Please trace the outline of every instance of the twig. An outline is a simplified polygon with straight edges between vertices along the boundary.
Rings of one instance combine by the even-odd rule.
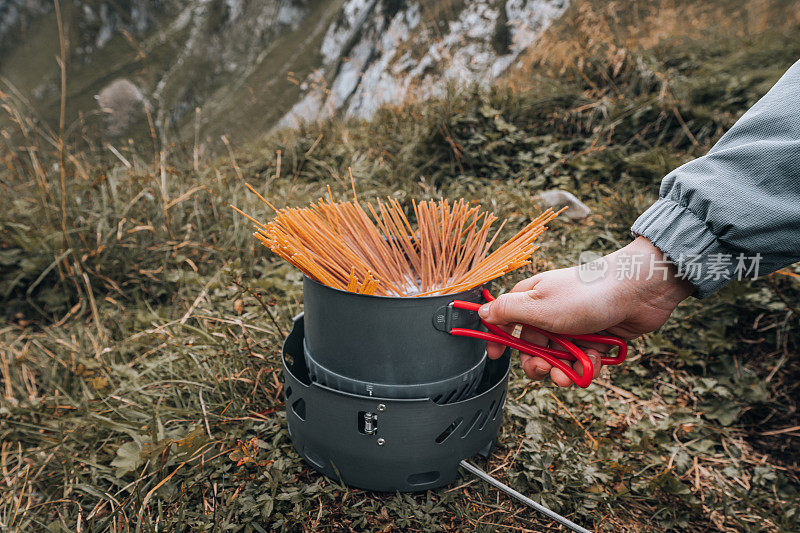
[[[199,106],[195,108],[194,135],[193,158],[193,168],[196,173],[199,169],[199,150],[198,146],[199,136],[200,118],[201,110]]]
[[[168,197],[166,177],[166,158],[167,154],[166,149],[162,148],[159,152],[159,172],[160,178],[159,185],[161,193],[163,213],[167,230],[170,237],[174,239],[172,233],[170,216],[168,210],[169,201]]]
[[[783,365],[788,359],[788,355],[784,354],[778,361],[765,379],[765,382],[769,383],[773,378],[777,372]]]
[[[226,135],[222,135],[221,139],[226,146],[233,166],[235,170],[237,176],[240,182],[244,181],[243,176],[241,170],[238,165],[235,157],[229,140]]]
[[[598,446],[598,442],[586,429],[583,425],[567,408],[551,391],[547,391],[556,401],[561,408],[579,425],[586,435],[592,442],[592,448],[596,450]]]
[[[90,306],[97,331],[98,331],[98,335],[103,342],[107,339],[103,330],[94,296],[89,277],[86,272],[83,272],[83,279],[86,286],[87,296],[88,294]]]
[[[174,471],[167,476],[152,488],[146,495],[143,500],[138,513],[138,517],[136,531],[138,533],[141,529],[142,520],[144,511],[152,496],[157,490],[167,482],[184,466],[189,462],[195,459],[205,453],[205,449],[211,444],[216,444],[214,443],[209,443],[199,450],[194,455],[177,466]],[[198,455],[198,454],[202,449],[202,454]]]
[[[773,275],[768,275],[767,279],[773,289],[775,293],[792,313],[796,316],[800,317],[800,310],[792,305],[785,297],[782,292],[778,289],[777,285],[774,280]]]
[[[27,486],[28,482],[28,478],[30,470],[30,465],[26,465],[25,478],[22,485],[22,489],[20,492],[19,497],[16,503],[10,525],[13,525],[15,521],[18,514],[20,505],[22,500],[24,496],[25,487]]]
[[[207,416],[207,410],[204,402],[202,393],[202,389],[200,389],[198,395],[199,393],[199,398],[203,415],[205,426],[209,438],[213,438]]]
[[[275,175],[271,178],[267,180],[266,187],[268,189],[272,182],[273,182],[280,177],[282,162],[282,151],[277,149],[276,154],[276,170]]]
[[[60,98],[59,121],[59,141],[58,145],[60,160],[59,166],[60,176],[60,196],[61,228],[63,235],[66,249],[72,248],[66,225],[66,170],[64,165],[65,159],[65,148],[64,141],[65,119],[66,97],[66,42],[63,25],[59,0],[54,0],[54,5],[56,16],[58,30],[60,53],[58,62],[60,70]]]
[[[114,146],[109,143],[105,143],[106,148],[114,155],[120,160],[127,169],[131,169],[132,165]]]
[[[190,317],[192,313],[200,302],[207,294],[210,287],[220,274],[222,270],[221,268],[206,284],[198,296],[189,308],[186,313],[179,322],[182,326]]]
[[[9,399],[14,397],[13,387],[11,379],[10,367],[6,358],[6,350],[0,350],[0,370],[3,375],[5,386],[5,398]],[[9,354],[9,358],[11,358],[11,354]]]
[[[777,435],[781,434],[794,432],[800,430],[800,425],[797,426],[784,428],[783,429],[773,430],[765,432],[760,433],[760,435],[764,436]]]
[[[260,332],[263,333],[272,334],[275,332],[250,324],[246,324],[239,319],[230,319],[198,314],[199,315],[193,315],[197,318],[201,318],[207,320],[229,324],[230,324]]]
[[[625,390],[615,386],[599,378],[593,379],[593,383],[597,384],[614,392],[625,398],[636,401],[642,400],[639,397]]]
[[[282,337],[286,338],[287,334],[283,330],[279,324],[276,318],[270,309],[268,305],[264,303],[260,296],[247,286],[243,285],[239,280],[233,279],[233,283],[243,290],[247,292],[256,299],[268,315],[272,322],[275,326]]]
[[[682,129],[694,146],[698,146],[699,143],[688,127],[677,108],[677,106],[673,105],[672,108],[673,113],[677,119]]]

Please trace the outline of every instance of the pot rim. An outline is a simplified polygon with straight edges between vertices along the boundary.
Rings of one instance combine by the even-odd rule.
[[[455,293],[438,294],[423,296],[395,296],[373,295],[351,292],[326,285],[303,273],[303,279],[330,290],[349,295],[354,296],[378,299],[395,300],[400,300],[404,301],[413,300],[417,300],[422,301],[432,299],[448,297],[452,299],[457,299],[466,295],[473,291],[479,290],[484,287],[488,287],[496,278],[485,283],[469,289]]]

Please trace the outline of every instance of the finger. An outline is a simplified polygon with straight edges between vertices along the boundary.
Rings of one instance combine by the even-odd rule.
[[[602,369],[601,354],[597,350],[591,349],[587,349],[585,352],[592,365],[592,379],[598,377],[601,369]],[[580,360],[573,362],[572,365],[576,372],[582,376],[584,371],[583,365]]]
[[[565,388],[574,385],[574,382],[560,369],[556,367],[553,367],[550,372],[550,377],[553,382],[560,387]]]
[[[531,329],[522,327],[519,335],[517,338],[526,342],[539,346],[547,347],[548,345],[549,339],[543,335]],[[491,359],[495,359],[501,356],[506,347],[502,344],[489,341],[487,344],[487,354]],[[514,336],[514,332],[517,326],[518,325],[499,325],[498,327],[504,331]]]
[[[570,387],[575,384],[565,372],[559,368],[554,367],[550,372],[550,378],[554,383],[560,387]],[[598,377],[604,365],[600,361],[600,351],[590,349],[585,352],[592,364],[592,379]],[[578,374],[583,375],[583,364],[579,361],[575,361],[572,366]]]
[[[574,383],[571,378],[568,377],[565,372],[555,366],[550,373],[551,380],[560,387],[568,387],[573,385]],[[601,355],[598,351],[590,349],[586,351],[586,353],[592,364],[592,379],[598,377],[603,365],[602,364],[600,359]],[[572,364],[573,369],[580,375],[582,376],[585,368],[579,359]]]
[[[504,353],[506,346],[495,342],[487,341],[486,348],[487,356],[491,359],[496,359],[500,357]]]
[[[515,292],[503,294],[493,301],[482,305],[479,310],[480,317],[490,323],[495,324],[500,324],[519,323],[536,325],[536,310],[539,306],[535,305],[535,301],[530,291],[526,292]]]
[[[487,355],[490,359],[496,359],[500,357],[506,349],[505,345],[495,342],[487,341],[486,349]],[[501,325],[500,328],[510,334],[513,329],[513,326],[504,326]]]
[[[520,333],[519,338],[524,341],[533,344],[544,347],[548,347],[549,343],[549,339],[544,335],[533,330],[532,329],[523,327]]]
[[[601,360],[602,353],[596,350],[592,349],[587,349],[586,353],[592,362],[593,366],[593,379],[598,378],[600,374],[603,367]]]
[[[594,350],[602,354],[607,354],[614,346],[606,344],[596,342],[588,341],[574,340],[573,343],[584,350],[584,352],[588,353],[588,350]]]
[[[546,378],[550,373],[552,367],[548,362],[541,358],[532,356],[525,354],[521,354],[521,363],[523,370],[528,378],[536,381],[540,381]]]
[[[509,292],[524,292],[533,289],[538,282],[539,282],[541,278],[541,274],[538,274],[523,280],[517,283]]]
[[[609,328],[610,324],[617,324],[626,318],[630,306],[623,299],[623,291],[612,284],[587,284],[581,282],[578,269],[574,267],[544,272],[517,284],[512,292],[501,295],[497,299],[482,306],[479,311],[480,317],[492,324],[520,323],[535,326],[547,331],[565,334],[586,334]]]
[[[504,324],[517,323],[534,326],[547,331],[554,331],[558,333],[554,328],[558,328],[563,333],[589,333],[595,331],[591,324],[586,324],[586,314],[593,316],[587,308],[596,305],[589,302],[581,306],[579,311],[573,312],[564,309],[563,300],[537,288],[523,292],[512,292],[501,295],[495,300],[482,305],[478,311],[481,318],[485,321],[492,324]],[[566,295],[566,300],[574,300],[578,297]]]
[[[614,346],[594,342],[584,341],[570,341],[572,342],[585,353],[589,354],[590,351],[594,351],[597,354],[604,356],[608,354]],[[550,348],[564,353],[563,359],[570,360],[570,357],[575,358],[568,353],[563,347],[553,342],[550,342]]]

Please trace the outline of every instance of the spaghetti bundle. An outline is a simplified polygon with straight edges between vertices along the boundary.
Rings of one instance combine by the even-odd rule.
[[[413,202],[414,229],[399,202],[392,198],[367,206],[368,213],[356,199],[344,202],[334,202],[331,196],[307,207],[277,209],[248,185],[251,191],[277,212],[275,218],[263,224],[233,207],[255,224],[255,237],[265,246],[313,279],[331,287],[352,292],[390,296],[421,296],[459,292],[478,286],[529,263],[531,255],[538,247],[533,243],[557,214],[551,209],[546,210],[510,239],[490,252],[505,222],[492,233],[491,226],[499,219],[462,199],[451,204],[447,199]]]

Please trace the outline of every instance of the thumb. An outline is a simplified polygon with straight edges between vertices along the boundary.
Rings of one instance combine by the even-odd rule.
[[[545,329],[550,329],[553,321],[551,317],[553,306],[548,306],[546,302],[536,296],[535,291],[505,293],[492,302],[482,305],[478,312],[481,318],[492,324],[501,324],[518,323],[535,326]]]

